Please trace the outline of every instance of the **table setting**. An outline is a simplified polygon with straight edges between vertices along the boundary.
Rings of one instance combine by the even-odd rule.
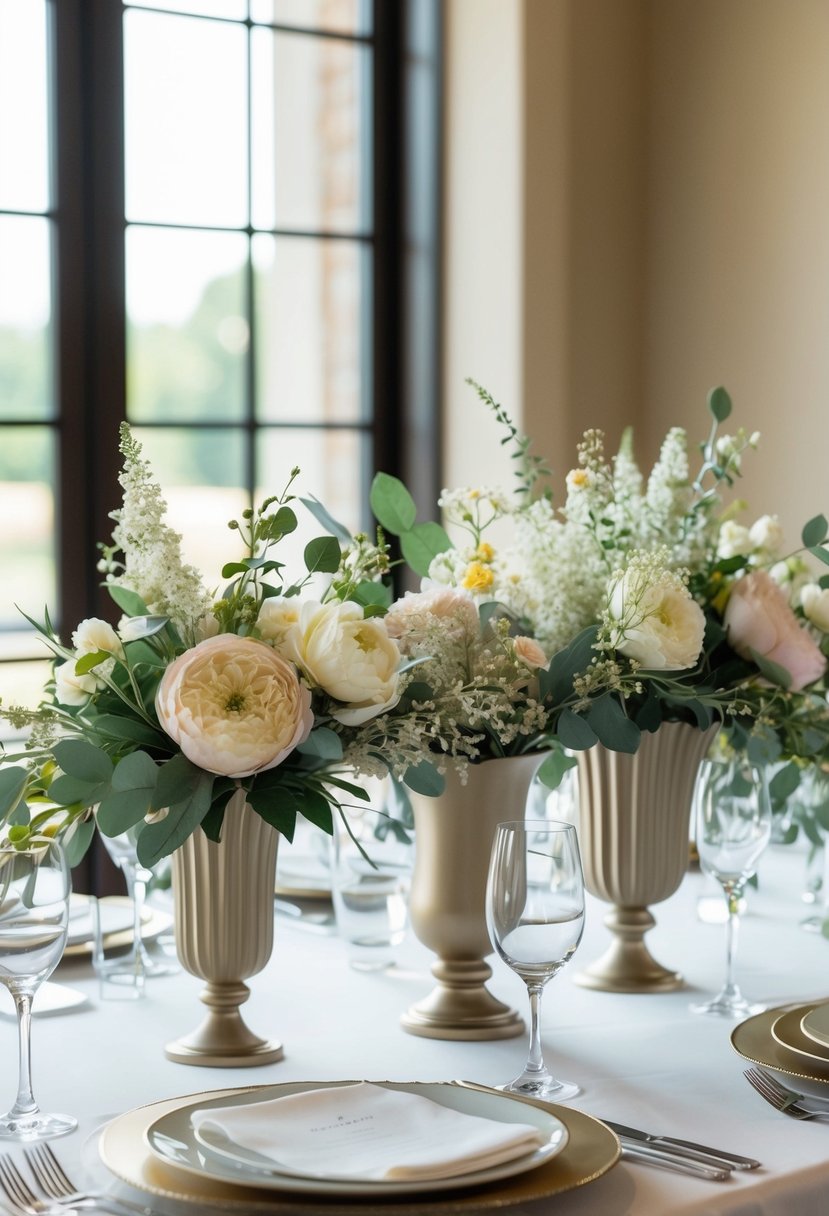
[[[758,436],[719,433],[732,408],[724,388],[709,394],[710,430],[694,477],[684,431],[671,429],[647,481],[635,463],[630,435],[609,459],[600,432],[586,431],[559,515],[542,489],[549,470],[486,390],[473,387],[504,430],[518,484],[511,495],[467,486],[441,495],[446,526],[423,520],[404,483],[380,471],[370,494],[378,535],[352,534],[293,482],[229,524],[244,554],[222,566],[223,586],[211,590],[183,557],[154,474],[129,426],[120,427],[123,503],[99,567],[121,620],[85,619],[64,641],[48,616],[34,624],[55,661],[41,707],[0,712],[30,732],[24,749],[0,765],[0,974],[17,1016],[18,1095],[0,1121],[0,1203],[11,1213],[100,1209],[191,1216],[193,1212],[400,1213],[677,1213],[729,1216],[819,1211],[828,1178],[820,1103],[829,1097],[829,988],[823,935],[802,933],[794,893],[805,869],[802,846],[772,844],[775,822],[828,749],[829,576],[813,574],[807,561],[829,566],[829,522],[816,515],[789,556],[773,516],[742,527],[725,500]],[[73,894],[69,874],[97,834],[125,876],[126,900]],[[699,918],[703,882],[718,883],[726,908],[718,925]],[[83,996],[38,1017],[36,995],[56,983]],[[396,549],[421,588],[392,598]],[[154,873],[169,866],[171,892],[151,891]],[[513,541],[495,545],[495,523],[513,526]]]

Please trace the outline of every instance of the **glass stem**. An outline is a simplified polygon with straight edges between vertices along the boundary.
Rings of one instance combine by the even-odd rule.
[[[530,1004],[530,1040],[528,1057],[525,1072],[544,1072],[545,1068],[542,1052],[540,1029],[540,1003],[543,990],[543,985],[528,985]]]
[[[19,1043],[19,1076],[17,1097],[10,1113],[15,1116],[32,1115],[39,1111],[33,1095],[31,1080],[31,1019],[32,991],[18,991],[13,992],[18,1021]]]
[[[725,989],[728,994],[737,992],[737,987],[734,977],[735,961],[738,938],[739,922],[739,903],[741,892],[739,888],[733,885],[728,885],[725,890],[727,902],[728,917],[726,927],[726,968]]]

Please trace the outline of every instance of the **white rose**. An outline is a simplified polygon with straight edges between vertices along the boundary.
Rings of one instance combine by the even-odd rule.
[[[274,643],[276,649],[296,663],[311,682],[346,706],[332,713],[335,718],[346,725],[359,725],[395,705],[400,697],[398,672],[401,656],[396,642],[389,636],[383,619],[376,617],[365,619],[363,609],[353,602],[334,602],[323,604],[307,601],[301,605],[296,623],[286,629],[283,639]]]
[[[777,516],[763,515],[750,527],[749,534],[752,548],[762,550],[767,553],[772,554],[776,553],[782,548],[784,541],[784,532]]]
[[[266,599],[261,606],[256,623],[261,639],[270,643],[278,650],[282,650],[286,637],[298,627],[301,600],[279,596]],[[319,604],[315,603],[314,607],[319,608]],[[292,654],[292,660],[297,661]]]
[[[731,520],[727,520],[720,526],[717,548],[717,555],[722,558],[729,558],[737,556],[747,556],[753,547],[749,529]]]
[[[704,613],[679,578],[669,572],[650,585],[641,571],[633,569],[626,572],[612,588],[609,609],[611,617],[619,623],[620,631],[615,646],[620,652],[637,661],[646,669],[678,670],[693,667],[702,649],[705,626]]]
[[[97,618],[88,618],[80,622],[72,636],[72,642],[78,656],[104,651],[121,659],[124,653],[122,644],[115,630],[104,620]]]
[[[92,673],[79,676],[75,674],[75,661],[71,660],[56,667],[54,675],[56,688],[55,693],[56,699],[62,704],[73,706],[79,706],[85,704],[98,687],[98,682]]]
[[[814,625],[823,632],[829,632],[829,589],[825,589],[814,583],[810,583],[802,587],[800,591],[800,602],[807,619]]]

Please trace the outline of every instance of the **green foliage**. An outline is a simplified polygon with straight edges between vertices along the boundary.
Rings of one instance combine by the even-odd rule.
[[[724,388],[720,386],[711,390],[708,396],[708,407],[717,424],[723,423],[730,415],[732,411],[732,404],[730,396]]]
[[[380,472],[375,475],[371,488],[370,501],[373,512],[381,527],[399,539],[404,559],[415,573],[423,577],[428,574],[429,567],[434,557],[452,547],[449,537],[441,525],[432,521],[416,523],[417,509],[412,496],[400,480],[387,474]]]

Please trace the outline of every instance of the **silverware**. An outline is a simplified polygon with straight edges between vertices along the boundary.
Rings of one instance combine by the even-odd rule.
[[[68,1209],[61,1207],[38,1198],[8,1154],[0,1155],[0,1187],[12,1206],[17,1216],[55,1216],[59,1213],[63,1216],[68,1216]]]
[[[625,1138],[620,1138],[622,1146],[622,1158],[631,1162],[649,1165],[693,1176],[715,1181],[725,1181],[731,1178],[731,1170],[725,1166],[713,1166],[691,1157],[671,1153],[664,1149],[651,1146]]]
[[[758,1069],[750,1068],[744,1071],[744,1075],[752,1086],[769,1104],[782,1113],[800,1120],[829,1120],[829,1110],[808,1099],[781,1086],[772,1077]]]
[[[51,1210],[65,1212],[74,1208],[93,1209],[107,1212],[114,1216],[152,1216],[150,1207],[112,1196],[104,1191],[80,1191],[69,1178],[49,1145],[44,1143],[24,1150],[24,1156],[39,1186],[46,1196],[61,1206],[57,1209],[53,1206]]]
[[[607,1119],[601,1120],[621,1138],[653,1147],[664,1148],[677,1155],[737,1170],[749,1170],[759,1168],[760,1162],[755,1159],[745,1157],[717,1148],[682,1139],[648,1133]]]

